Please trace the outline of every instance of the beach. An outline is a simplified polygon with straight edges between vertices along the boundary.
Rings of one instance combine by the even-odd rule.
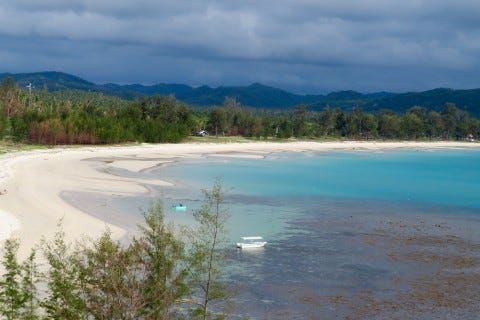
[[[290,152],[344,150],[369,151],[397,149],[480,148],[479,143],[452,142],[369,142],[346,141],[342,142],[288,142],[208,143],[162,144],[155,145],[145,144],[129,146],[108,146],[73,148],[58,148],[43,150],[7,153],[0,156],[0,241],[12,236],[19,238],[21,242],[20,255],[24,256],[44,238],[51,238],[61,222],[67,241],[72,242],[87,237],[97,237],[108,228],[115,239],[119,239],[126,234],[127,230],[107,219],[87,214],[64,201],[60,195],[64,192],[84,192],[120,196],[148,195],[150,190],[146,185],[170,185],[169,181],[155,180],[144,180],[111,174],[116,169],[135,172],[184,159],[221,155],[233,157],[261,158],[266,154],[274,152]]]

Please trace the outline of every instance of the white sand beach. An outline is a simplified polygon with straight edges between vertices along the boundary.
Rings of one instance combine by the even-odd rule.
[[[289,152],[343,150],[382,150],[403,148],[416,149],[459,148],[480,148],[479,143],[451,142],[368,142],[347,141],[343,142],[291,142],[287,143],[261,142],[217,144],[200,143],[144,145],[112,147],[59,148],[26,152],[8,153],[0,156],[0,241],[11,236],[18,237],[21,241],[20,255],[26,255],[32,247],[39,243],[42,237],[51,237],[58,229],[57,224],[61,220],[68,241],[73,241],[86,236],[97,237],[108,227],[117,240],[127,231],[85,213],[64,202],[60,196],[63,191],[82,192],[92,192],[104,194],[126,195],[130,196],[144,194],[149,192],[141,179],[125,178],[109,173],[112,168],[136,172],[179,159],[213,155],[218,156],[261,158],[266,154],[272,152]],[[148,184],[165,185],[169,182],[148,180]]]

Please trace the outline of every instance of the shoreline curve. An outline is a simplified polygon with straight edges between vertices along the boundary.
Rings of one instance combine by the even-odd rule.
[[[269,153],[276,152],[328,151],[333,150],[371,151],[403,149],[480,149],[480,143],[458,142],[386,142],[364,141],[314,142],[264,142],[230,143],[145,144],[130,146],[102,146],[75,148],[59,148],[4,154],[0,157],[0,241],[12,236],[21,239],[20,256],[26,256],[31,248],[39,244],[41,239],[51,237],[58,229],[58,224],[60,220],[67,241],[72,242],[88,237],[97,237],[108,228],[114,238],[119,239],[126,234],[126,230],[83,212],[64,201],[60,196],[63,191],[78,191],[108,194],[138,195],[146,192],[141,179],[121,177],[108,173],[109,169],[116,168],[138,172],[157,165],[179,161],[184,158],[224,155],[230,157],[245,157],[260,158]],[[151,182],[147,182],[166,186],[169,182],[159,180]]]

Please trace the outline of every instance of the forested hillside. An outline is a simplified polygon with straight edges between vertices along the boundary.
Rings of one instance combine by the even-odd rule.
[[[22,73],[15,74],[7,73],[0,73],[0,81],[3,81],[8,78],[13,78],[16,84],[20,87],[24,88],[30,84],[35,88],[39,90],[43,89],[47,89],[50,91],[67,90],[71,90],[75,89],[87,91],[100,91],[95,84],[87,81],[76,76],[60,72],[55,72]]]
[[[207,107],[192,107],[171,96],[154,95],[132,100],[126,100],[99,92],[90,92],[78,90],[63,90],[52,92],[41,90],[18,87],[10,77],[0,83],[0,139],[39,144],[55,145],[60,144],[106,144],[128,142],[179,142],[201,130],[205,130],[215,136],[241,136],[259,139],[284,139],[293,137],[300,138],[329,139],[454,139],[458,140],[476,138],[480,136],[480,121],[459,109],[452,103],[445,103],[439,111],[432,111],[420,106],[414,106],[401,113],[386,109],[380,112],[365,112],[359,107],[355,107],[350,111],[346,111],[341,108],[325,107],[320,111],[312,110],[306,105],[301,104],[291,109],[283,110],[256,109],[244,106],[236,98],[228,97],[220,104],[215,103]]]
[[[28,91],[17,87],[11,78],[7,78],[0,86],[0,136],[17,141],[54,145],[59,144],[90,144],[113,143],[132,141],[163,142],[179,142],[191,133],[192,117],[191,112],[186,105],[180,103],[172,97],[156,96],[136,101],[128,101],[98,93],[78,91],[59,91],[52,93],[41,90]]]
[[[309,110],[321,111],[324,107],[339,108],[348,112],[352,111],[354,107],[359,107],[363,110],[375,113],[388,109],[396,112],[403,113],[413,106],[423,106],[429,111],[441,111],[447,103],[453,103],[461,110],[466,111],[473,116],[480,117],[480,89],[463,90],[443,89],[436,89],[423,92],[413,92],[396,94],[385,92],[366,94],[353,91],[343,91],[335,92],[325,95],[301,95],[256,83],[249,86],[223,87],[212,88],[207,86],[203,86],[196,88],[182,84],[159,84],[148,86],[137,84],[128,85],[108,84],[99,85],[65,73],[57,72],[41,72],[37,73],[11,74],[0,74],[0,82],[10,76],[14,78],[15,82],[21,89],[30,84],[37,90],[47,89],[51,92],[69,89],[103,93],[107,95],[116,96],[123,99],[132,100],[154,95],[173,95],[179,100],[190,105],[206,107],[214,105],[222,105],[227,97],[235,98],[241,105],[262,109],[291,109],[300,104],[306,105]]]

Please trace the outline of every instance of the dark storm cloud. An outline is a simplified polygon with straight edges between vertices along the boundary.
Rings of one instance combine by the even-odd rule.
[[[480,81],[472,70],[479,70],[480,63],[480,2],[463,0],[455,1],[428,0],[296,1],[165,1],[147,0],[133,1],[53,0],[33,1],[18,0],[0,4],[0,41],[0,70],[13,72],[52,69],[75,73],[90,80],[102,82],[177,82],[215,85],[246,84],[256,81],[301,91],[317,92],[326,90],[353,89],[366,91],[385,90],[419,90],[441,86],[456,87],[469,87],[480,86]]]

